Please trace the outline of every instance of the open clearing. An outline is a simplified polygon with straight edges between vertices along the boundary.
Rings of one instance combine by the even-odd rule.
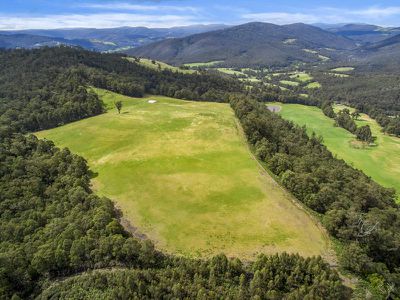
[[[280,83],[285,85],[292,86],[298,86],[299,84],[299,82],[284,80],[280,80]]]
[[[354,70],[354,67],[339,67],[337,68],[332,69],[329,71],[338,72],[349,72]]]
[[[184,66],[196,68],[197,67],[211,67],[217,64],[222,63],[224,62],[222,61],[212,61],[208,62],[204,62],[188,63],[184,64]]]
[[[132,225],[155,242],[157,247],[165,251],[198,257],[212,255],[223,252],[230,256],[251,258],[259,252],[272,253],[280,251],[297,252],[306,256],[326,253],[330,243],[324,232],[317,224],[259,165],[250,152],[231,108],[226,104],[184,101],[160,96],[153,96],[139,99],[127,97],[103,90],[96,90],[110,109],[107,113],[50,130],[37,133],[38,137],[53,140],[59,147],[66,147],[87,159],[92,171],[98,176],[93,179],[93,185],[98,194],[106,196],[115,201]],[[117,99],[124,103],[120,116],[112,106]],[[158,100],[153,104],[147,103],[151,99]]]
[[[361,118],[355,123],[359,126],[368,124],[371,128],[373,135],[377,137],[376,146],[360,148],[354,147],[355,136],[341,127],[334,127],[334,121],[324,115],[320,109],[316,107],[292,104],[281,104],[273,103],[270,105],[279,105],[283,107],[279,112],[283,117],[300,125],[306,125],[309,132],[313,131],[318,135],[322,136],[325,144],[331,152],[365,173],[383,186],[395,188],[397,192],[399,201],[400,189],[400,138],[389,136],[382,133],[381,128],[375,121],[365,114],[361,114]],[[345,106],[336,106],[335,111],[345,108]]]
[[[305,86],[306,88],[311,89],[320,88],[321,86],[322,85],[318,82],[312,82]]]
[[[157,70],[168,70],[187,74],[191,74],[197,72],[194,70],[187,70],[176,67],[160,61],[157,61],[145,58],[140,58],[139,62],[138,62],[134,59],[136,58],[128,57],[126,59],[132,62],[138,63],[148,68],[154,69]]]
[[[312,76],[306,73],[300,72],[299,73],[295,73],[291,75],[290,76],[291,79],[294,79],[301,82],[307,82],[312,80],[313,78]]]

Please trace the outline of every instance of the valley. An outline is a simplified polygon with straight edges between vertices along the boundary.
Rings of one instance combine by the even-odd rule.
[[[291,195],[283,190],[258,164],[251,155],[238,123],[228,105],[199,102],[191,102],[157,96],[146,97],[141,99],[128,97],[103,90],[95,89],[106,104],[108,113],[35,134],[41,138],[52,140],[59,147],[66,147],[87,159],[92,171],[96,174],[93,185],[98,194],[106,196],[113,200],[122,211],[125,218],[142,234],[154,241],[157,247],[167,252],[196,257],[207,257],[223,252],[228,255],[248,259],[253,258],[259,253],[274,253],[283,251],[301,254],[305,256],[326,255],[329,250],[328,238],[312,217],[296,204]],[[112,102],[121,100],[123,104],[122,112],[118,115]],[[157,103],[149,104],[148,99],[154,99]]]

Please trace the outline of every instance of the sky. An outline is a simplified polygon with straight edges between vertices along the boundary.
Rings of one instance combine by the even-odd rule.
[[[315,0],[207,0],[155,0],[151,1],[131,0],[85,0],[81,1],[71,0],[0,0],[0,30],[39,29],[86,27],[97,28],[107,28],[125,26],[167,27],[192,25],[197,24],[224,24],[233,25],[256,21],[284,24],[300,22],[311,24],[322,23],[334,24],[339,23],[365,23],[386,26],[400,26],[400,0],[391,1],[387,0],[339,0],[335,1]]]

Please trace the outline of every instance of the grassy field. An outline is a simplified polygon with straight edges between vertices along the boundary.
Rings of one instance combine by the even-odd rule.
[[[215,65],[224,62],[222,61],[212,61],[208,62],[204,62],[190,63],[184,64],[184,66],[196,68],[194,67],[211,67]]]
[[[299,84],[299,82],[293,81],[284,80],[280,80],[280,83],[285,85],[292,86],[298,86]]]
[[[294,79],[301,82],[307,82],[312,80],[313,78],[312,76],[306,73],[300,72],[298,73],[297,73],[290,75],[290,78]]]
[[[215,69],[223,73],[231,75],[244,76],[248,77],[247,76],[246,74],[240,71],[233,70],[232,68],[217,68]]]
[[[354,70],[354,68],[352,67],[340,67],[332,69],[331,70],[331,71],[336,72],[349,72]]]
[[[312,82],[306,85],[306,88],[311,89],[320,88],[321,86],[321,84],[317,82]]]
[[[189,74],[197,72],[194,70],[187,70],[176,67],[160,61],[154,61],[155,63],[150,59],[142,58],[140,58],[139,64],[140,64],[146,67],[157,70],[170,70],[175,72],[179,72]],[[134,58],[130,57],[129,57],[125,59],[127,59],[132,62],[136,62]]]
[[[93,172],[99,175],[93,179],[93,185],[98,194],[110,197],[121,209],[125,218],[141,232],[153,240],[160,250],[191,256],[208,256],[223,252],[230,256],[251,258],[259,252],[272,253],[279,251],[298,252],[306,256],[325,253],[329,243],[324,233],[307,213],[296,205],[293,200],[253,159],[232,111],[228,104],[185,101],[158,96],[139,99],[122,96],[108,91],[96,90],[111,109],[107,113],[50,130],[37,133],[38,137],[53,140],[59,147],[68,147],[74,152],[86,158]],[[120,116],[112,106],[115,100],[124,101]],[[147,103],[150,98],[158,101],[153,104]]]
[[[290,104],[278,104],[283,107],[279,113],[286,119],[291,120],[300,125],[306,125],[309,132],[313,131],[322,136],[325,144],[329,150],[356,168],[361,170],[376,181],[386,187],[392,187],[396,189],[398,195],[400,195],[400,138],[393,137],[383,134],[379,125],[373,120],[363,113],[360,120],[356,122],[359,126],[368,124],[371,128],[373,135],[377,137],[376,142],[377,146],[369,147],[358,147],[353,135],[344,129],[339,127],[334,127],[334,121],[324,115],[320,109],[316,107]],[[335,111],[345,108],[345,106],[336,106]]]

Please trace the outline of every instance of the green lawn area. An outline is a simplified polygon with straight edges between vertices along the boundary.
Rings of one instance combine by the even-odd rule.
[[[290,78],[294,79],[301,82],[307,82],[312,80],[313,78],[312,76],[306,73],[300,72],[290,75]]]
[[[306,88],[311,89],[320,88],[321,86],[321,84],[317,82],[312,82],[305,86]]]
[[[184,64],[184,66],[191,67],[211,67],[215,65],[224,62],[222,61],[212,61],[208,62],[202,62],[188,63]]]
[[[240,71],[233,70],[232,68],[217,68],[215,69],[223,73],[231,75],[244,76],[248,77],[247,76],[246,74]]]
[[[155,63],[154,65],[151,59],[141,58],[140,59],[139,64],[152,69],[161,70],[169,70],[173,71],[178,72],[189,74],[197,72],[194,70],[187,70],[176,67],[160,61],[155,61]],[[130,57],[127,57],[126,59],[132,62],[136,62],[134,58]]]
[[[52,140],[60,147],[67,147],[86,158],[92,171],[97,175],[93,180],[93,186],[96,192],[113,200],[122,211],[125,218],[142,233],[154,241],[157,247],[167,252],[199,257],[212,255],[223,252],[230,256],[253,258],[257,253],[294,252],[307,256],[326,253],[330,241],[308,214],[294,203],[292,198],[261,168],[251,154],[234,114],[228,104],[184,101],[160,96],[153,96],[145,98],[131,98],[107,91],[95,89],[110,109],[107,113],[50,130],[36,133],[38,137]],[[119,115],[112,105],[117,99],[123,102],[122,111]],[[147,103],[149,99],[157,100],[154,104]]]
[[[351,133],[340,127],[334,127],[334,121],[324,115],[320,109],[316,107],[291,104],[278,104],[282,106],[282,110],[279,112],[283,117],[300,125],[306,125],[310,134],[313,130],[318,135],[322,136],[325,144],[331,152],[335,154],[356,168],[361,170],[376,181],[386,187],[392,187],[396,189],[399,196],[400,193],[400,138],[384,135],[376,121],[363,114],[358,122],[356,122],[359,126],[368,124],[371,128],[373,135],[377,137],[377,146],[360,148],[354,146],[355,137]],[[335,111],[345,108],[345,106],[336,106]]]
[[[337,68],[331,69],[331,71],[336,72],[349,72],[354,70],[354,67],[339,67]]]
[[[280,83],[285,85],[292,86],[298,86],[299,84],[299,82],[284,80],[280,80]]]

